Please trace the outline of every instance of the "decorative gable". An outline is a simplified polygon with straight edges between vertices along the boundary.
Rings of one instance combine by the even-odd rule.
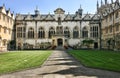
[[[18,20],[23,20],[24,19],[22,15],[18,14],[16,16],[17,21]]]
[[[14,20],[15,18],[14,13],[11,14],[11,15]]]
[[[106,8],[103,14],[103,16],[107,16],[108,12],[108,10]]]
[[[68,13],[68,14],[65,18],[64,20],[72,20],[73,19],[71,15]]]
[[[91,18],[90,14],[86,14],[83,19],[84,20],[91,20]]]
[[[30,12],[26,17],[25,20],[32,20],[32,16],[31,18]]]
[[[35,18],[35,20],[40,20],[41,18],[40,14],[38,14]]]
[[[6,14],[6,11],[5,6],[2,6],[1,11],[2,13]]]
[[[95,14],[92,18],[94,20],[99,20],[101,18],[97,15],[99,14]]]
[[[113,6],[111,4],[111,7],[109,9],[109,13],[113,12]]]
[[[74,18],[74,20],[80,20],[81,18],[81,16],[77,13]]]
[[[120,8],[119,2],[118,4],[116,1],[114,8],[116,10]]]
[[[6,11],[7,14],[10,18],[11,16],[10,8],[8,11]]]
[[[55,20],[51,14],[49,13],[45,18],[44,20]]]

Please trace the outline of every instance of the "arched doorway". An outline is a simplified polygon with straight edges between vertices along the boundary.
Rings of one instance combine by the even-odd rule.
[[[58,46],[62,46],[63,44],[63,38],[62,40],[61,38],[57,40]]]
[[[94,49],[97,49],[98,47],[98,43],[96,41],[94,44]]]

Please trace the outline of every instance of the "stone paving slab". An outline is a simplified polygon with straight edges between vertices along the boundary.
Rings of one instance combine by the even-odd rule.
[[[64,51],[55,50],[52,54],[44,64],[42,67],[34,69],[32,69],[24,71],[17,72],[10,74],[1,75],[0,78],[120,78],[120,73],[116,72],[114,72],[103,70],[88,68],[85,67],[78,62]]]

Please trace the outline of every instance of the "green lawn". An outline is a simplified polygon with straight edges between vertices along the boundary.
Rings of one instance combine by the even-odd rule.
[[[105,51],[90,50],[72,50],[74,51],[70,51],[69,54],[70,54],[78,60],[84,65],[88,67],[97,68],[109,70],[115,71],[119,71],[120,73],[120,52]]]
[[[16,52],[1,53],[0,56],[0,74],[9,73],[17,71],[24,70],[29,68],[40,67],[52,52],[50,51],[18,51]]]

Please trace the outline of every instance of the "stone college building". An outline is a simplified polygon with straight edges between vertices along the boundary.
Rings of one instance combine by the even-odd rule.
[[[5,10],[4,6],[3,5],[0,9],[0,20],[2,23],[0,21],[0,26],[2,31],[0,31],[0,35],[1,39],[0,44],[0,50],[4,49],[1,47],[5,47],[4,42],[5,39],[6,41],[6,49],[10,49],[11,47],[12,46],[19,50],[28,49],[48,49],[59,46],[67,47],[84,48],[91,48],[95,49],[106,48],[106,49],[110,48],[111,40],[115,42],[116,41],[111,39],[113,39],[113,36],[108,36],[111,34],[107,33],[107,28],[109,32],[110,30],[110,25],[114,31],[116,26],[119,27],[119,20],[116,22],[117,21],[115,18],[114,23],[109,23],[108,20],[110,17],[111,15],[111,20],[114,18],[113,15],[114,12],[114,16],[119,19],[119,10],[120,10],[119,0],[114,1],[116,2],[108,3],[108,1],[106,0],[104,4],[101,0],[101,7],[97,1],[97,11],[95,14],[91,14],[89,13],[83,14],[83,9],[80,7],[74,14],[66,13],[64,9],[60,8],[56,8],[58,9],[54,10],[54,14],[49,14],[51,13],[45,14],[41,14],[37,7],[34,14],[27,13],[29,14],[16,14],[15,21],[14,19],[14,15],[9,12]],[[7,18],[10,18],[10,20],[8,21],[12,20],[12,23],[10,22],[8,22]],[[3,32],[3,28],[5,32],[4,26],[6,29],[7,33]],[[108,40],[110,39],[109,48],[108,45]],[[11,36],[10,39],[8,38],[7,34]],[[11,23],[9,24],[4,24],[4,22],[7,23]],[[5,22],[4,17],[5,15],[6,20]],[[5,13],[2,11],[3,9],[5,12]],[[117,27],[118,31],[119,33],[119,29]],[[117,33],[115,31],[114,35]],[[15,46],[12,45],[15,44]],[[117,13],[117,17],[116,15]],[[89,46],[88,44],[89,42]]]

